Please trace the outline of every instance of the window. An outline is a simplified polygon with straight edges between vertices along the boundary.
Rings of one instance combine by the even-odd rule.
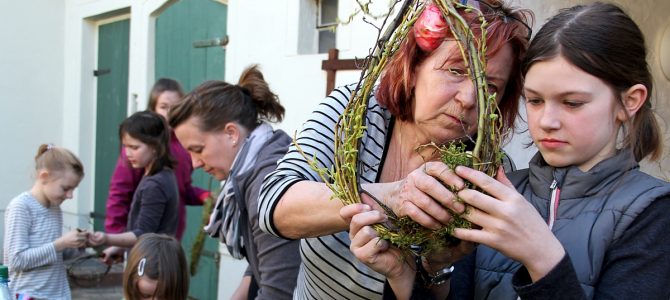
[[[316,26],[318,33],[318,53],[327,53],[329,49],[336,48],[336,34],[337,22],[338,0],[317,0],[317,26]]]

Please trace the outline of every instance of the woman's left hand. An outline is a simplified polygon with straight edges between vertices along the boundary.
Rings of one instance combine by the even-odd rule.
[[[466,203],[470,205],[469,212],[463,215],[468,220],[475,224],[479,225],[482,229],[455,229],[454,236],[460,239],[486,245],[499,251],[506,256],[523,264],[527,268],[533,282],[543,277],[562,259],[565,254],[562,244],[558,241],[537,211],[516,189],[500,169],[495,179],[490,177],[483,173],[466,167],[459,166],[455,169],[457,175],[479,187],[487,194],[471,189],[465,189],[458,192],[458,196]]]

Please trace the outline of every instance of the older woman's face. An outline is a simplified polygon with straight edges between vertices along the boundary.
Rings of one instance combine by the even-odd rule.
[[[445,41],[423,62],[415,68],[413,112],[414,122],[418,131],[418,138],[426,142],[431,141],[441,144],[473,135],[477,132],[477,111],[476,94],[473,83],[467,74],[467,69],[462,61],[460,52],[455,41]],[[504,93],[512,68],[510,64],[513,58],[511,46],[506,45],[488,60],[486,71],[490,93],[497,93],[497,102]]]

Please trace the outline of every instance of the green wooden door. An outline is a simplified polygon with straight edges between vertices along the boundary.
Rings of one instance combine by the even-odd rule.
[[[98,62],[97,69],[94,73],[97,77],[96,136],[94,192],[95,197],[93,218],[95,230],[104,230],[104,219],[110,179],[119,154],[120,145],[118,137],[118,126],[127,114],[128,74],[129,32],[130,21],[128,19],[99,26],[98,39]]]
[[[220,40],[226,37],[226,29],[227,7],[219,2],[211,0],[190,0],[177,2],[163,11],[156,21],[155,62],[155,70],[156,78],[167,77],[178,80],[187,92],[207,80],[223,80],[225,72],[225,51],[221,46],[215,45]],[[196,299],[216,299],[218,283],[218,242],[206,236],[204,249],[200,258],[196,275],[191,280],[189,296]],[[187,227],[182,240],[182,244],[186,252],[190,265],[191,257],[191,251],[197,233],[202,230],[202,207],[187,207]],[[193,174],[193,182],[197,185],[204,188],[211,188],[217,193],[219,183],[200,170],[196,170]]]

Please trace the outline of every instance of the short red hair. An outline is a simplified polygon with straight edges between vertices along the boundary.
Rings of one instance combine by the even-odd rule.
[[[499,7],[506,17],[495,14],[485,14],[485,18],[489,24],[487,28],[487,57],[494,55],[507,44],[511,45],[514,56],[511,62],[512,70],[504,94],[499,105],[501,111],[504,131],[514,127],[514,122],[518,113],[519,100],[523,84],[523,77],[520,67],[528,47],[528,30],[522,21],[526,24],[533,19],[532,11],[525,9],[512,9],[505,6],[499,1],[493,1],[488,6]],[[381,77],[379,86],[376,93],[377,102],[388,109],[398,119],[404,121],[413,121],[412,103],[413,99],[411,82],[414,80],[414,69],[432,54],[425,52],[418,47],[413,31],[411,30],[399,49],[390,60]],[[467,13],[461,11],[463,18],[472,25],[473,32],[477,36],[482,36],[477,16],[475,12]],[[446,38],[452,38],[450,31]]]

